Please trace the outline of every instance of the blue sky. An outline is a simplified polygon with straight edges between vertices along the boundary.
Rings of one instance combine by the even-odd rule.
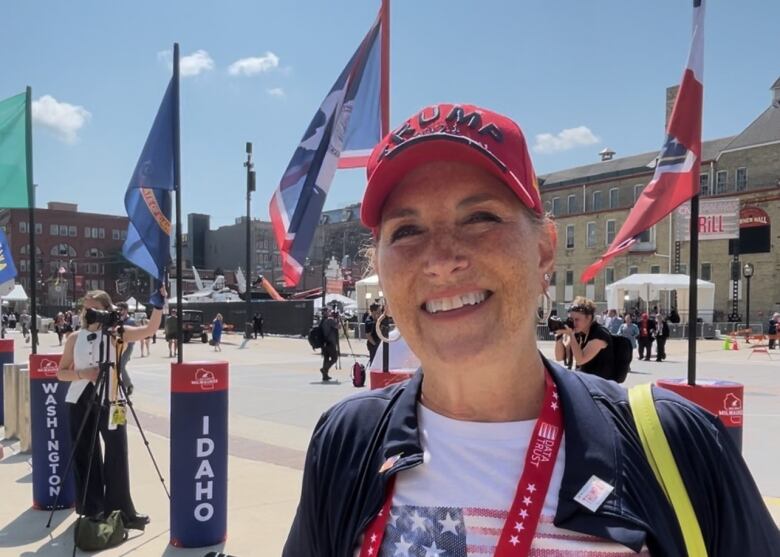
[[[227,2],[137,0],[133,2],[16,0],[3,3],[0,42],[0,99],[13,95],[31,84],[38,106],[34,131],[35,180],[38,184],[38,207],[52,200],[77,202],[82,210],[122,214],[124,192],[170,75],[166,52],[178,40],[194,74],[181,79],[183,212],[211,213],[213,225],[228,224],[245,211],[244,142],[254,142],[258,189],[253,199],[253,216],[267,219],[270,197],[311,117],[377,14],[379,0],[285,1],[234,0]],[[658,149],[662,143],[665,87],[679,82],[690,39],[691,9],[689,0],[626,1],[396,0],[391,4],[391,126],[427,104],[443,101],[472,102],[508,114],[519,122],[532,146],[540,134],[552,135],[532,154],[538,174],[597,161],[597,153],[607,145],[621,156]],[[780,2],[765,0],[710,1],[706,20],[704,137],[708,139],[736,134],[770,104],[770,84],[780,76],[776,22],[780,20]],[[362,169],[337,173],[325,208],[335,208],[360,199],[365,181]],[[231,75],[230,65],[240,60],[243,71]]]

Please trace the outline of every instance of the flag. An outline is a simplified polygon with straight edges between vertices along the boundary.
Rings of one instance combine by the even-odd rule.
[[[175,154],[174,133],[178,120],[178,107],[175,78],[172,78],[168,86],[128,186],[125,197],[125,205],[129,220],[127,237],[122,249],[124,257],[159,281],[164,279],[166,267],[170,261],[171,210],[171,192],[174,188],[174,162]]]
[[[657,223],[681,205],[699,193],[699,176],[701,161],[701,136],[703,81],[703,64],[704,0],[694,0],[694,10],[692,40],[687,63],[666,133],[666,140],[656,160],[654,176],[635,203],[622,227],[607,251],[601,258],[586,269],[580,278],[581,282],[588,282],[614,257],[630,248],[636,242],[639,235]]]
[[[1,284],[14,279],[17,275],[17,271],[12,257],[12,253],[10,248],[6,234],[0,228],[0,284]]]
[[[271,200],[270,211],[275,237],[281,253],[284,279],[287,287],[298,284],[303,268],[303,262],[308,254],[327,194],[341,157],[349,155],[347,166],[358,166],[365,163],[372,148],[380,141],[386,119],[382,115],[380,96],[380,71],[384,33],[382,29],[387,12],[384,8],[323,101],[296,150]]]
[[[30,101],[28,93],[23,93],[0,101],[0,207],[7,208],[28,208],[30,204],[28,169],[28,159],[31,155],[27,147],[29,130],[27,113]]]

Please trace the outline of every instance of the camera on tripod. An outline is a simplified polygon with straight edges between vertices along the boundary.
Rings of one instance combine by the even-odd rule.
[[[567,326],[571,329],[574,329],[574,324],[572,318],[567,318],[565,321],[555,316],[551,316],[548,320],[548,328],[551,334]]]
[[[106,310],[90,309],[92,308],[85,310],[85,319],[86,325],[90,325],[98,323],[105,328],[110,328],[118,324],[121,320],[118,312],[114,310]]]

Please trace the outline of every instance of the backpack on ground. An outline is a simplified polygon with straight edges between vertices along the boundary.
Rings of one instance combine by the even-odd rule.
[[[102,520],[98,520],[86,517],[82,517],[78,522],[74,532],[74,540],[76,547],[86,551],[96,551],[111,548],[120,545],[129,537],[123,521],[121,511],[115,510]]]
[[[608,378],[619,383],[624,382],[628,374],[633,356],[633,347],[631,341],[623,335],[612,335],[613,366],[612,376]]]
[[[357,361],[354,362],[352,369],[352,382],[354,387],[360,388],[365,386],[366,378],[366,369],[364,365]]]
[[[308,334],[308,341],[312,348],[312,349],[317,350],[323,348],[325,341],[324,334],[320,325],[314,325],[310,330]]]

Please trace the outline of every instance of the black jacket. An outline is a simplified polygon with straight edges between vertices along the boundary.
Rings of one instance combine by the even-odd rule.
[[[380,390],[365,392],[341,401],[322,416],[314,432],[306,458],[301,499],[283,553],[283,557],[351,557],[366,526],[382,505],[388,478],[399,471],[420,464],[423,456],[418,434],[416,407],[424,374],[420,371],[409,381]],[[685,556],[684,544],[674,513],[653,476],[636,433],[624,389],[614,383],[589,375],[570,371],[545,361],[553,376],[563,404],[565,427],[565,467],[554,524],[559,527],[612,540],[638,551],[645,542],[653,555],[668,557]],[[654,389],[656,406],[701,527],[710,557],[767,557],[780,555],[780,535],[744,462],[718,419],[668,390]],[[593,474],[616,488],[594,514],[574,501],[574,496]],[[396,455],[402,456],[386,473],[378,473],[385,460]]]

